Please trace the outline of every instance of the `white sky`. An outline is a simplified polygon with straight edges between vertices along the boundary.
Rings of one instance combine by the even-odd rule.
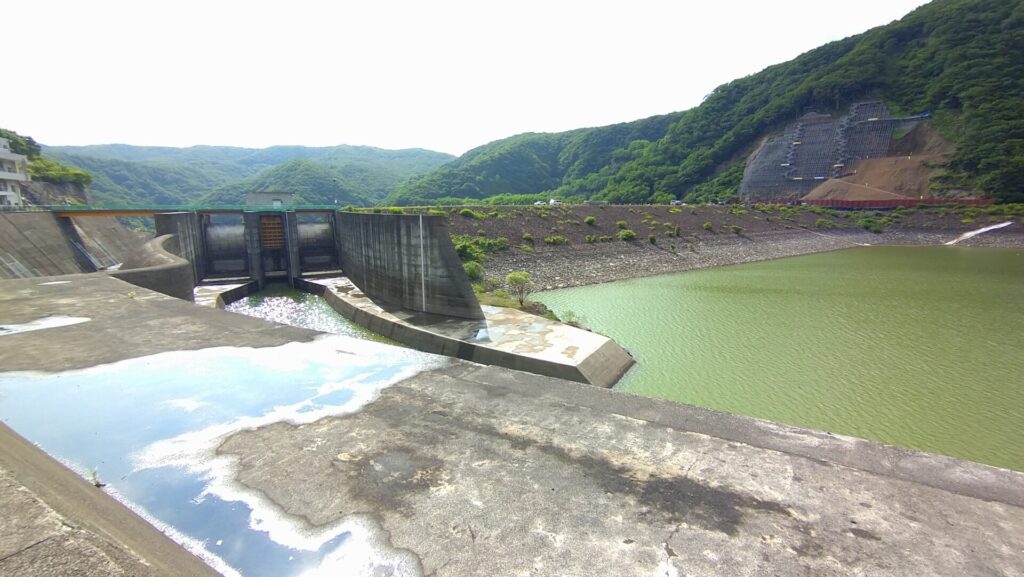
[[[348,144],[395,148],[419,147],[457,154],[484,143],[523,132],[550,132],[622,122],[694,107],[716,86],[792,58],[819,45],[899,19],[923,0],[753,0],[588,2],[584,1],[315,1],[155,0],[21,0],[4,6],[5,82],[0,97],[0,125],[50,145],[117,143],[175,146],[202,144],[259,147],[281,144],[317,146]]]

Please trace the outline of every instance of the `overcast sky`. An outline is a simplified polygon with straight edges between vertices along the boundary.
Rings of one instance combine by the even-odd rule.
[[[490,141],[523,132],[549,132],[621,122],[691,108],[718,85],[790,59],[823,43],[856,34],[899,18],[924,2],[920,0],[792,0],[630,1],[612,2],[543,0],[489,1],[276,1],[190,0],[80,1],[22,0],[4,5],[5,82],[0,98],[0,125],[50,145],[117,143],[175,146],[202,144],[259,147],[281,144],[318,146],[348,144],[395,148],[419,147],[457,154]]]

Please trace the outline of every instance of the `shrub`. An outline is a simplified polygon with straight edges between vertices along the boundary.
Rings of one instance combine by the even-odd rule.
[[[386,207],[386,211],[391,214],[405,214],[405,210],[401,207],[391,206],[390,207]]]
[[[621,230],[625,230],[628,229],[628,223],[624,220],[618,220],[620,221],[616,221],[616,225],[617,229]]]
[[[675,226],[673,230],[674,234],[675,237],[679,237],[681,233],[681,227],[677,225],[678,226]]]
[[[507,238],[499,237],[491,239],[480,236],[474,237],[467,235],[452,235],[452,241],[456,251],[460,258],[463,262],[484,260],[488,254],[509,249],[509,242]]]
[[[522,235],[522,240],[532,243],[534,242],[534,238],[532,234],[528,232],[524,232]]]
[[[515,297],[521,307],[525,302],[526,298],[531,294],[535,285],[528,272],[522,271],[516,271],[508,274],[505,279],[509,294]]]
[[[636,233],[630,229],[626,228],[618,231],[617,236],[620,240],[625,241],[633,241],[636,237]]]
[[[433,208],[427,210],[427,215],[432,216],[438,216],[447,217],[448,215],[444,210]]]
[[[569,240],[565,237],[560,235],[552,235],[554,236],[544,237],[544,244],[554,245],[558,245],[567,244]]]
[[[534,250],[532,245],[526,244],[522,244],[518,246],[518,248],[521,252],[528,253],[532,253]]]
[[[469,208],[464,208],[459,211],[460,215],[467,218],[480,219],[488,218],[485,214],[475,211]]]
[[[703,229],[710,232],[713,232],[714,228],[713,224],[710,222],[705,222],[702,226]]]
[[[657,245],[657,237],[652,234],[648,236],[649,243],[653,245]]]
[[[584,223],[591,226],[595,225],[596,221],[596,217],[592,216],[588,216],[584,219]]]
[[[595,235],[587,235],[585,238],[586,243],[591,244],[597,242],[598,237]]]
[[[484,274],[484,270],[481,264],[476,261],[465,262],[463,266],[467,276],[472,281],[478,281],[482,279]]]
[[[830,229],[837,228],[837,224],[830,219],[826,218],[819,218],[814,222],[814,227],[820,229]]]
[[[730,225],[730,231],[735,234],[739,235],[740,234],[744,231],[744,227],[737,225]]]

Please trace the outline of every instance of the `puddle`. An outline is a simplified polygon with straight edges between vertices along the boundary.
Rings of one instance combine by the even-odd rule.
[[[83,323],[92,319],[84,317],[51,316],[21,324],[14,324],[0,325],[0,336],[66,326]]]
[[[413,555],[385,547],[386,538],[372,519],[350,518],[333,526],[310,528],[303,520],[289,516],[258,494],[235,482],[233,459],[215,454],[222,439],[236,431],[282,421],[299,424],[356,411],[392,383],[447,363],[443,357],[342,336],[326,336],[315,341],[260,349],[228,347],[166,353],[65,373],[0,373],[0,419],[88,479],[94,472],[110,492],[224,574],[248,577],[381,574],[414,575],[419,568]]]

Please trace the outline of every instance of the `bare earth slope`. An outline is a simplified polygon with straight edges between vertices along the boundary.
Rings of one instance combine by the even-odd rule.
[[[893,142],[890,157],[861,160],[854,165],[854,174],[843,178],[827,180],[805,196],[803,200],[818,199],[869,200],[930,197],[934,194],[929,188],[929,180],[942,171],[941,165],[945,163],[953,151],[953,145],[940,136],[929,123],[921,123],[901,138]]]

